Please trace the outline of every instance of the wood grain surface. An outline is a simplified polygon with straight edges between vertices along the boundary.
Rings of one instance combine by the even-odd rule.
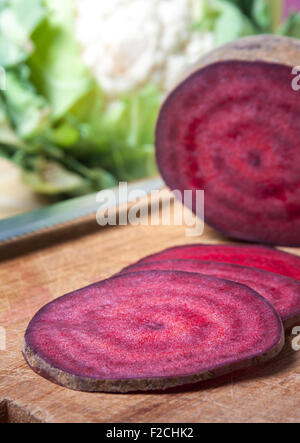
[[[64,294],[114,274],[125,266],[147,255],[171,246],[190,243],[221,243],[229,241],[208,227],[200,238],[186,237],[184,226],[134,226],[105,228],[86,226],[87,233],[83,228],[79,233],[71,234],[66,227],[63,235],[51,239],[51,245],[46,247],[41,241],[39,249],[29,252],[23,250],[21,255],[13,256],[7,249],[2,251],[0,267],[1,292],[0,299],[0,334],[6,332],[6,350],[0,350],[0,422],[140,422],[188,422],[300,422],[300,353],[292,349],[293,335],[288,335],[284,351],[275,360],[264,365],[214,380],[165,392],[141,393],[126,395],[90,394],[71,391],[53,384],[35,374],[26,364],[21,354],[21,345],[25,330],[31,318],[43,305]],[[288,250],[300,255],[299,250]]]

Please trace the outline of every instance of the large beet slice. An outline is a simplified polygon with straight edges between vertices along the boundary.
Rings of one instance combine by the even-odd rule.
[[[300,281],[300,258],[292,254],[286,253],[273,248],[256,245],[199,245],[192,245],[180,246],[168,249],[147,257],[141,260],[142,263],[147,262],[151,262],[160,260],[177,259],[189,259],[209,261],[237,264],[244,266],[249,266],[254,267],[295,279]]]
[[[122,275],[130,272],[151,271],[180,271],[204,274],[218,278],[232,281],[243,284],[251,288],[267,299],[275,308],[280,315],[284,323],[287,328],[300,322],[300,282],[289,278],[255,268],[236,265],[226,263],[208,262],[197,260],[186,260],[175,259],[146,263],[139,263],[123,270]]]
[[[33,318],[26,332],[23,353],[30,366],[41,375],[59,384],[76,390],[122,392],[141,390],[161,389],[206,379],[270,359],[280,352],[284,341],[282,324],[278,315],[270,303],[254,291],[242,285],[196,274],[177,272],[157,272],[153,271],[119,276],[80,290],[58,299],[46,306]]]
[[[160,171],[167,185],[173,190],[205,190],[205,221],[231,237],[254,242],[291,246],[300,245],[300,95],[292,87],[292,68],[300,63],[300,41],[274,36],[259,36],[239,40],[215,51],[201,60],[193,73],[172,92],[162,107],[157,125],[156,137],[157,159]],[[196,212],[196,192],[191,208]]]

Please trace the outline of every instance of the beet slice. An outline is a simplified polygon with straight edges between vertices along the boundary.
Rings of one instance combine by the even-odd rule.
[[[143,263],[171,259],[192,259],[237,264],[244,266],[249,266],[254,267],[295,279],[300,281],[300,257],[268,247],[257,245],[206,245],[196,244],[176,247],[167,249],[151,256],[146,257],[139,262]]]
[[[166,184],[173,190],[205,190],[205,218],[207,223],[230,237],[249,241],[275,245],[300,246],[300,105],[299,92],[292,88],[292,68],[300,63],[300,41],[278,36],[259,36],[239,40],[215,51],[201,60],[193,73],[173,91],[162,106],[156,129],[156,148],[158,165]],[[197,208],[196,191],[190,207],[196,213]]]
[[[218,278],[233,281],[247,286],[257,292],[269,301],[277,311],[281,317],[285,327],[288,328],[300,322],[300,282],[289,278],[255,268],[225,263],[211,262],[196,260],[186,260],[174,259],[147,263],[139,263],[123,270],[122,274],[133,272],[150,271],[179,271],[204,274]]]
[[[281,320],[271,304],[250,288],[235,283],[196,274],[180,272],[160,272],[152,271],[119,276],[69,294],[45,306],[32,320],[26,332],[23,349],[24,357],[33,370],[48,379],[61,385],[75,390],[92,391],[126,392],[140,390],[162,389],[207,379],[268,360],[280,352],[284,343],[284,335]]]

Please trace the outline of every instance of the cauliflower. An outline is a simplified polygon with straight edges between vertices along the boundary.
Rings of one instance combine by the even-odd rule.
[[[82,48],[84,62],[91,70],[108,97],[116,97],[121,94],[129,93],[149,83],[154,83],[163,92],[167,92],[174,84],[181,73],[198,59],[201,54],[210,51],[214,46],[214,37],[212,33],[206,32],[193,31],[192,26],[194,20],[195,0],[77,0],[76,36]]]

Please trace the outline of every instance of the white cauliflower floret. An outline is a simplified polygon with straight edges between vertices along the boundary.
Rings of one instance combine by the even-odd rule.
[[[192,30],[194,0],[77,0],[76,34],[82,48],[84,62],[91,69],[105,93],[111,97],[134,90],[150,82],[157,84],[162,91],[168,91],[182,72],[205,52],[209,51],[214,45],[212,33],[202,33]]]

